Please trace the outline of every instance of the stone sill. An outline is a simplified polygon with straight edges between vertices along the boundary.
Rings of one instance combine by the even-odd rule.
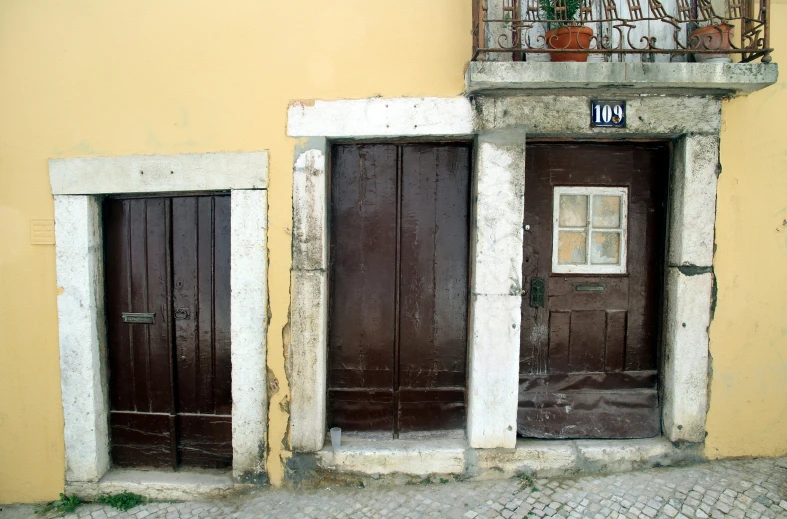
[[[518,440],[515,449],[470,449],[465,439],[443,438],[416,440],[343,439],[341,446],[335,453],[329,444],[317,454],[318,464],[325,471],[365,476],[405,475],[423,477],[442,474],[477,479],[506,478],[524,474],[540,477],[565,476],[580,473],[611,473],[704,460],[700,444],[689,444],[677,447],[663,437],[647,439],[623,440]]]
[[[717,64],[701,63],[640,63],[512,62],[472,61],[469,65],[466,75],[466,94],[513,94],[524,95],[605,93],[616,94],[711,95],[725,97],[746,95],[774,84],[778,77],[778,64],[757,62]]]
[[[190,500],[220,497],[243,490],[252,486],[233,482],[231,471],[206,470],[183,470],[179,471],[112,469],[97,482],[66,482],[65,491],[69,494],[77,494],[80,498],[94,499],[103,494],[113,494],[127,491],[136,493],[152,499],[165,500]]]

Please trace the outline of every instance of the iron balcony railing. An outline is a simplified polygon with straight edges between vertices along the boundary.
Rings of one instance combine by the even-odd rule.
[[[749,62],[759,58],[764,62],[771,62],[771,50],[769,36],[769,0],[473,0],[474,47],[473,60],[550,61],[550,55],[573,53],[587,55],[588,61],[707,61],[714,57],[716,61],[733,61]],[[594,34],[579,38],[567,36],[567,27],[581,27],[591,28]],[[576,42],[570,48],[569,43],[572,39]]]

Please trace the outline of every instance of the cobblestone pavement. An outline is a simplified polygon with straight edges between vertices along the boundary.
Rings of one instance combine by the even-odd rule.
[[[290,491],[263,489],[235,498],[207,502],[153,503],[120,513],[111,508],[91,504],[82,506],[66,519],[179,519],[206,518],[227,519],[280,518],[285,519],[326,518],[463,518],[472,519],[495,518],[608,518],[625,517],[634,519],[731,517],[736,518],[787,518],[787,458],[714,462],[682,468],[663,468],[614,475],[530,480],[522,479],[436,483],[368,488],[334,487],[308,491]],[[23,517],[21,508],[6,507],[0,517]]]

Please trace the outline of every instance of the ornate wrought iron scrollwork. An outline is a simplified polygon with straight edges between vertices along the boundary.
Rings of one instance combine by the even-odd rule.
[[[692,54],[699,61],[709,57],[737,55],[740,61],[751,61],[760,57],[764,61],[770,61],[768,10],[768,0],[728,0],[725,16],[718,15],[710,0],[578,0],[572,4],[570,0],[501,0],[493,13],[483,0],[477,0],[481,15],[476,17],[485,29],[476,32],[487,35],[485,42],[479,42],[474,59],[487,59],[492,53],[511,52],[518,56],[540,53],[574,52],[617,56],[605,59],[622,60],[624,54],[655,55],[673,55]],[[579,48],[571,48],[552,29],[564,26],[582,26],[594,29],[589,44],[579,43]],[[551,16],[546,16],[543,2],[547,2]],[[692,31],[708,27],[704,34]],[[755,16],[755,1],[759,7]]]

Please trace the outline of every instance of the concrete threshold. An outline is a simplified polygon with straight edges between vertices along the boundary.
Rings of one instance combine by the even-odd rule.
[[[68,482],[65,486],[67,493],[72,493],[86,499],[92,499],[105,494],[114,494],[126,491],[135,493],[157,500],[188,500],[221,497],[252,487],[253,485],[236,484],[233,480],[231,471],[192,470],[181,471],[112,469],[97,482]]]
[[[427,477],[440,474],[469,479],[484,479],[507,478],[519,475],[531,475],[535,477],[550,477],[580,474],[622,472],[647,468],[697,462],[704,460],[701,444],[674,445],[663,437],[627,440],[518,440],[514,449],[471,449],[464,438],[389,439],[350,437],[334,452],[329,443],[317,455],[317,464],[321,470],[377,478],[381,476],[399,474],[410,476]]]

